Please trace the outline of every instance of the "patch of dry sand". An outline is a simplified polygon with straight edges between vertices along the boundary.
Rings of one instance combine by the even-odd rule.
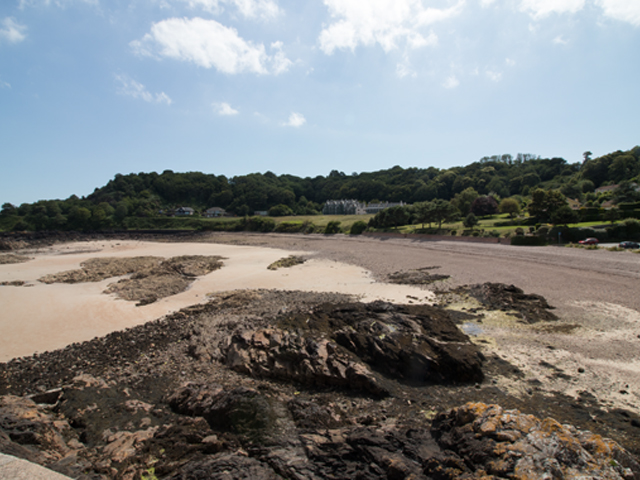
[[[376,283],[365,269],[328,260],[309,259],[305,263],[289,268],[268,271],[268,265],[288,255],[303,255],[305,252],[285,251],[280,249],[200,243],[162,243],[131,241],[96,241],[59,245],[35,252],[31,261],[18,264],[0,265],[0,282],[24,281],[32,288],[0,286],[0,304],[2,308],[0,319],[0,361],[59,348],[149,321],[188,306],[206,301],[208,294],[231,290],[260,288],[344,293],[356,296],[365,301],[384,300],[397,303],[430,303],[433,299],[432,293],[413,286]],[[142,307],[102,293],[108,286],[125,277],[108,278],[101,281],[69,284],[44,284],[37,279],[80,268],[81,263],[97,258],[150,256],[168,258],[185,255],[225,256],[223,268],[200,277],[185,291]]]

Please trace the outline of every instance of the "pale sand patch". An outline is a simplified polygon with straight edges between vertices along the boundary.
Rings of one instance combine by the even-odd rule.
[[[260,288],[344,293],[358,296],[364,301],[383,300],[398,303],[432,303],[433,293],[413,286],[377,283],[365,269],[332,261],[312,259],[291,268],[268,270],[267,266],[283,257],[290,255],[302,255],[309,256],[309,252],[297,252],[270,248],[198,243],[164,243],[129,241],[99,241],[65,244],[30,253],[34,260],[19,264],[0,265],[0,281],[24,280],[33,287],[0,287],[0,361],[59,348],[153,320],[190,305],[205,302],[208,294],[228,290]],[[141,307],[102,292],[119,278],[112,278],[99,282],[72,284],[43,284],[37,281],[41,276],[79,268],[81,262],[98,257],[129,257],[147,255],[167,258],[182,255],[217,255],[226,257],[222,268],[196,280],[187,291]]]
[[[581,324],[569,334],[550,334],[539,330],[537,325],[514,324],[509,326],[507,322],[492,322],[489,314],[480,326],[483,332],[482,340],[488,341],[490,350],[521,369],[527,378],[540,380],[542,391],[561,393],[576,398],[585,392],[598,398],[605,408],[621,408],[636,411],[640,408],[640,352],[637,348],[637,333],[640,329],[640,312],[619,305],[603,302],[574,302],[575,306],[585,310]],[[501,387],[515,395],[525,396],[530,385],[504,378],[498,382]]]

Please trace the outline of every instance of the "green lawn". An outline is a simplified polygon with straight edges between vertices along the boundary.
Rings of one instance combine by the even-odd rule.
[[[353,223],[357,221],[363,221],[366,223],[375,215],[369,214],[366,215],[316,215],[273,217],[272,217],[277,224],[285,222],[291,222],[302,223],[306,221],[310,222],[319,227],[325,227],[331,221],[336,221],[340,222],[340,226],[343,230],[348,231]]]

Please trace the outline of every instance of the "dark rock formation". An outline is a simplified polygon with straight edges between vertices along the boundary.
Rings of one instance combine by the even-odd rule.
[[[278,329],[261,329],[234,334],[227,352],[226,365],[238,372],[260,377],[283,379],[314,386],[335,386],[352,388],[383,396],[389,393],[382,385],[378,377],[363,363],[349,356],[345,350],[326,338],[307,336]]]
[[[554,308],[548,304],[545,298],[539,295],[531,294],[525,294],[523,290],[513,285],[508,285],[497,283],[484,283],[461,288],[460,291],[468,291],[469,295],[475,298],[487,308],[494,310],[511,311],[516,311],[525,323],[535,323],[541,321],[557,321],[558,319],[556,315],[549,311]]]
[[[168,403],[175,412],[186,415],[203,417],[214,430],[225,431],[252,436],[257,436],[274,428],[277,415],[272,405],[272,401],[256,390],[244,387],[235,388],[229,391],[218,385],[205,385],[190,383],[175,391],[168,399]]]
[[[587,431],[581,431],[570,425],[563,425],[550,418],[541,420],[532,415],[525,415],[516,410],[503,410],[500,406],[477,403],[470,403],[438,415],[433,422],[432,433],[442,448],[453,452],[463,460],[465,467],[436,468],[443,478],[460,478],[469,465],[474,471],[473,478],[485,478],[486,474],[501,478],[515,478],[519,479],[538,478],[631,479],[640,479],[640,464],[614,441],[606,439]]]

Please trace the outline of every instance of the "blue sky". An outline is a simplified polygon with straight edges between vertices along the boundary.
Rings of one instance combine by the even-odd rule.
[[[0,12],[0,202],[19,203],[88,194],[118,173],[172,170],[234,175],[268,171],[305,176],[327,175],[333,169],[351,173],[389,168],[395,165],[444,168],[471,163],[486,155],[528,153],[578,162],[587,149],[597,156],[619,149],[626,150],[640,144],[640,0],[49,0],[2,0]]]

